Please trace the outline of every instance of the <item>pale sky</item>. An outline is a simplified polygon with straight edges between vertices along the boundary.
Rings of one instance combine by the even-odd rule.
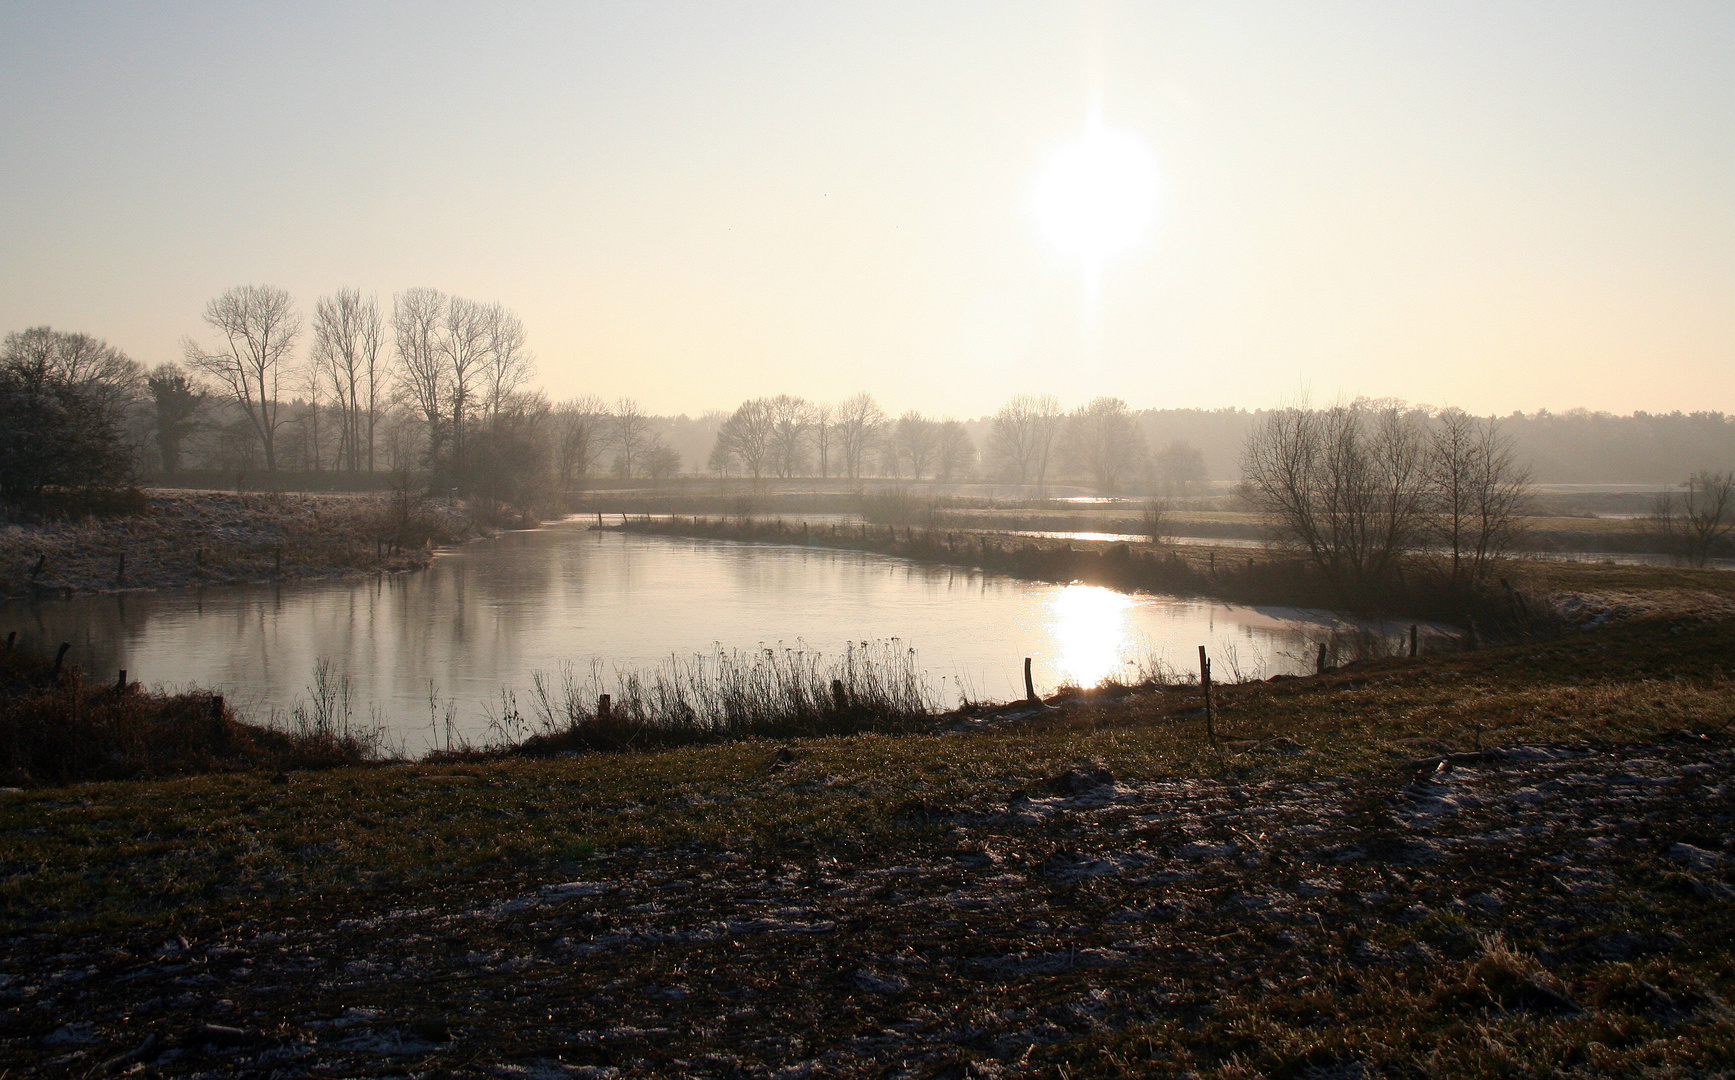
[[[890,408],[977,416],[1017,391],[1123,396],[1135,407],[1266,406],[1291,397],[1390,396],[1473,409],[1735,410],[1735,3],[1471,3],[788,2],[477,4],[9,3],[0,6],[0,331],[42,324],[101,335],[147,364],[175,359],[210,296],[241,282],[284,286],[309,313],[318,296],[349,285],[381,296],[420,284],[512,307],[524,320],[549,394],[631,395],[659,413],[732,407],[745,397],[786,392],[826,401],[866,388]],[[1081,268],[1051,246],[1031,215],[1031,191],[1053,152],[1083,131],[1093,100],[1107,125],[1143,140],[1162,185],[1153,231],[1105,267],[1095,317],[1086,315]]]

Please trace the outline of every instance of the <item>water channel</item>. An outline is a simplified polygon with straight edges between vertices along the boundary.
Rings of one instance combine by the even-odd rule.
[[[16,629],[25,645],[50,654],[59,641],[73,643],[69,658],[99,680],[122,668],[149,686],[218,689],[255,720],[281,716],[308,691],[320,661],[351,681],[356,720],[384,724],[391,744],[413,755],[442,740],[448,708],[462,737],[483,740],[507,690],[528,712],[533,672],[648,669],[672,657],[788,644],[838,656],[850,642],[887,641],[915,650],[940,700],[1006,700],[1022,696],[1022,657],[1032,656],[1038,690],[1128,675],[1158,659],[1183,672],[1194,669],[1199,644],[1210,648],[1216,676],[1302,671],[1313,642],[1351,624],[1325,613],[1116,592],[1093,586],[1038,583],[870,554],[808,547],[655,537],[598,531],[575,520],[531,531],[506,533],[441,555],[422,573],[348,580],[128,593],[49,602],[0,604],[0,633]]]

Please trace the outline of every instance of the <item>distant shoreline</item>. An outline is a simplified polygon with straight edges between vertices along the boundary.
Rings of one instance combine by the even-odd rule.
[[[139,513],[0,525],[0,597],[13,600],[52,600],[84,595],[205,586],[255,584],[403,572],[426,567],[433,549],[489,534],[461,504],[447,505],[385,493],[237,494],[232,492],[155,490],[142,493]]]

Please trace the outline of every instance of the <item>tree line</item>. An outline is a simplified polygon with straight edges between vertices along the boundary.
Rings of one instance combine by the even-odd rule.
[[[616,469],[627,475],[672,476],[680,467],[651,418],[630,398],[608,405],[591,396],[553,404],[529,385],[535,368],[522,321],[505,306],[415,287],[393,296],[389,309],[355,288],[317,299],[309,323],[285,289],[240,285],[212,298],[202,314],[210,334],[182,339],[182,360],[148,369],[101,339],[44,326],[10,333],[0,352],[0,497],[15,501],[54,489],[77,490],[124,486],[143,473],[171,480],[189,465],[235,472],[299,470],[369,473],[384,469],[425,474],[430,486],[480,494],[527,506],[550,474],[569,487],[598,472],[612,450]]]
[[[536,366],[523,322],[506,307],[426,288],[405,289],[385,303],[354,288],[317,298],[308,320],[286,290],[240,285],[213,298],[202,312],[207,334],[183,339],[181,360],[148,370],[98,338],[37,327],[7,335],[0,361],[0,497],[15,500],[48,489],[96,486],[136,475],[172,478],[186,468],[257,471],[415,472],[433,486],[524,504],[540,493],[574,491],[600,475],[662,481],[687,472],[758,479],[802,477],[1016,484],[1039,497],[1061,482],[1103,494],[1180,493],[1242,473],[1242,447],[1293,410],[1135,410],[1118,397],[1100,397],[1068,409],[1051,395],[1016,395],[989,416],[967,419],[886,413],[867,392],[828,404],[785,394],[748,400],[733,410],[689,419],[652,416],[629,397],[608,403],[589,395],[555,403],[531,385]],[[1498,424],[1514,457],[1530,460],[1538,431],[1549,433],[1551,454],[1568,454],[1581,436],[1650,446],[1649,461],[1691,458],[1689,501],[1705,498],[1698,472],[1706,462],[1735,461],[1735,419],[1716,414],[1617,417],[1572,413],[1507,416]],[[1406,410],[1439,425],[1456,410]]]
[[[1151,456],[1136,417],[1124,400],[1103,396],[1068,411],[1052,396],[1016,395],[983,423],[929,417],[912,410],[892,418],[867,393],[858,393],[836,404],[813,403],[790,395],[750,399],[720,420],[707,464],[712,473],[752,478],[809,476],[852,480],[870,476],[944,482],[983,480],[1009,482],[1044,491],[1051,479],[1085,480],[1099,492],[1110,495],[1148,486],[1155,476],[1169,482],[1194,483],[1205,480],[1197,451],[1179,443]],[[970,427],[985,427],[981,446]]]

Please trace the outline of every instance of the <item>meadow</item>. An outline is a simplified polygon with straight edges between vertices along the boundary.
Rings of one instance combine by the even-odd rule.
[[[1316,676],[1218,687],[1213,741],[1194,686],[1075,695],[1023,721],[953,722],[920,735],[861,734],[609,753],[212,774],[1,794],[4,1060],[18,1075],[146,1064],[159,1075],[284,1068],[348,1075],[478,1075],[504,1067],[532,1075],[1075,1075],[1710,1075],[1735,1053],[1735,1018],[1728,1009],[1735,698],[1728,670],[1735,632],[1722,598],[1682,592],[1628,618],[1598,606],[1580,628],[1464,653],[1362,661]]]

